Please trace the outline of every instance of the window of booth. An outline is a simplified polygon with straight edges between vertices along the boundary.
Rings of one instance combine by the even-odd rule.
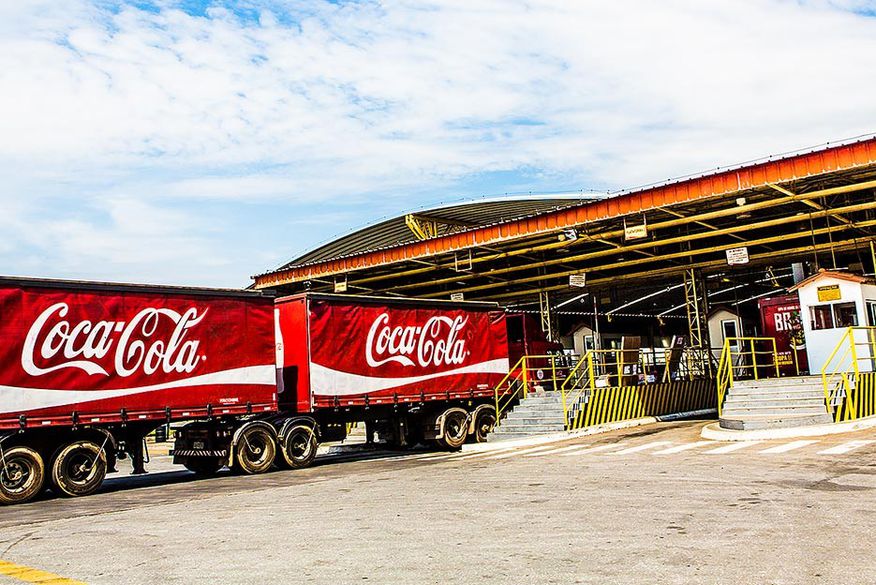
[[[822,305],[815,305],[810,307],[811,321],[811,326],[812,330],[821,330],[834,328],[833,313],[829,304]]]
[[[866,304],[867,307],[868,325],[872,326],[876,326],[876,301],[867,301]]]
[[[858,326],[858,319],[856,303],[852,302],[853,303],[838,303],[833,305],[835,326],[840,328]]]
[[[817,305],[810,307],[811,324],[813,330],[819,330],[849,327],[858,325],[858,319],[856,303],[841,303]]]

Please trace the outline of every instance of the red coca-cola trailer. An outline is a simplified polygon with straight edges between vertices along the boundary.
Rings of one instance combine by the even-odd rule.
[[[264,419],[273,430],[278,453],[275,462],[282,468],[306,467],[314,460],[319,442],[345,439],[349,423],[364,422],[370,439],[377,435],[381,440],[399,448],[420,443],[432,443],[442,448],[457,449],[467,440],[483,441],[496,422],[494,389],[509,371],[507,316],[496,304],[318,294],[306,294],[278,299],[275,306],[279,409],[277,416]],[[181,429],[176,435],[175,460],[188,466],[199,453],[225,449],[222,423],[198,424]],[[203,468],[213,471],[224,463],[218,460]],[[260,437],[260,444],[271,450],[268,437]]]
[[[761,325],[764,336],[774,338],[776,342],[777,358],[781,376],[793,376],[808,373],[808,360],[806,350],[804,331],[801,320],[799,299],[796,294],[792,294],[760,299],[758,303],[761,319]]]
[[[0,278],[0,504],[26,500],[39,492],[47,479],[52,488],[63,495],[81,495],[97,490],[118,456],[133,456],[135,471],[142,471],[144,437],[160,425],[174,421],[244,416],[277,410],[275,354],[273,335],[273,298],[261,294],[229,290],[180,288],[9,278]]]
[[[189,421],[175,432],[174,461],[199,474],[210,475],[227,465],[243,473],[262,473],[275,465],[286,468],[304,467],[314,460],[319,442],[345,438],[349,422],[365,422],[369,434],[401,447],[426,441],[453,450],[467,440],[484,440],[496,421],[494,389],[509,370],[508,324],[521,325],[492,303],[432,301],[308,294],[276,300],[257,292],[0,278],[0,504],[31,500],[47,484],[61,495],[76,496],[95,492],[118,458],[131,456],[135,473],[143,470],[145,435],[169,422]],[[524,345],[546,347],[550,344],[531,335]]]

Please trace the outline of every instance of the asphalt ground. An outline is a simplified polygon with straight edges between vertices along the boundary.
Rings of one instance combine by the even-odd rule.
[[[735,584],[868,583],[876,582],[876,536],[876,430],[818,438],[736,444],[705,442],[698,434],[704,422],[690,421],[651,425],[545,445],[453,454],[372,452],[320,457],[312,468],[249,477],[226,474],[202,481],[158,457],[147,476],[111,478],[99,495],[72,500],[49,497],[26,505],[0,508],[0,560],[88,583],[471,583],[731,583]],[[19,579],[0,576],[0,584],[23,582]]]

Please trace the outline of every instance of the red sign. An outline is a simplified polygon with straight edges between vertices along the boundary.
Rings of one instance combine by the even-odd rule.
[[[307,367],[310,392],[316,405],[343,404],[359,404],[367,394],[369,400],[398,395],[413,397],[453,397],[457,394],[468,396],[492,394],[494,387],[509,370],[506,319],[502,311],[443,307],[439,304],[357,302],[353,299],[336,299],[312,298],[308,310],[310,348],[308,364],[282,364],[287,367]],[[282,334],[286,346],[301,338],[293,329],[294,302],[279,302]],[[287,349],[283,355],[300,361],[305,352]]]
[[[276,376],[274,363],[272,306],[269,299],[144,292],[47,288],[9,285],[0,283],[0,428],[19,427],[19,415],[25,415],[27,425],[73,424],[74,411],[80,422],[108,422],[129,416],[133,419],[165,418],[169,408],[172,417],[189,417],[193,411],[205,412],[208,404],[216,414],[231,414],[250,408],[269,409],[274,402]]]
[[[808,361],[806,351],[805,340],[800,313],[800,307],[797,295],[787,295],[759,300],[762,328],[765,336],[775,338],[780,370],[782,375],[795,375],[808,372]]]

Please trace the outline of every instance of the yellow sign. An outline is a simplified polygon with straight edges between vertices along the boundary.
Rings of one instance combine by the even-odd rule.
[[[817,288],[817,297],[820,302],[841,300],[841,294],[839,285],[821,286]]]

